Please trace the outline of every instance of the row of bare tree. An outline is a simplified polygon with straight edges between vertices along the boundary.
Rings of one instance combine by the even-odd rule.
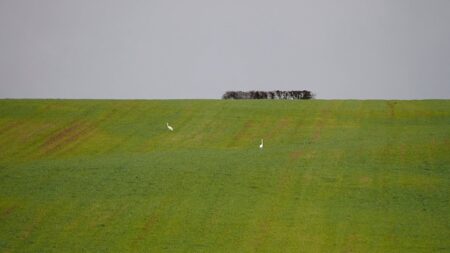
[[[246,92],[242,91],[227,91],[222,97],[222,99],[293,99],[312,99],[314,96],[312,92],[307,90],[293,91],[283,91],[278,90],[274,91],[250,91]]]

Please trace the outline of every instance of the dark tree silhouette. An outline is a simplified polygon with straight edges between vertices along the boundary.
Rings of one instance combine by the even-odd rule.
[[[225,99],[293,99],[297,100],[300,99],[310,99],[314,98],[314,94],[310,91],[306,90],[292,91],[283,91],[278,90],[274,91],[250,91],[246,92],[240,91],[228,91],[223,94],[222,98]]]

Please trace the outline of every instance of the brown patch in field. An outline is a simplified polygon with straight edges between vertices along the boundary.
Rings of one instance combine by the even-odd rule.
[[[269,220],[268,220],[261,222],[258,226],[258,230],[259,232],[257,237],[255,240],[255,248],[254,246],[255,252],[259,252],[261,247],[265,241],[269,238],[271,229],[271,221]]]
[[[155,213],[152,213],[147,219],[141,231],[138,235],[133,241],[132,243],[132,247],[135,248],[138,244],[140,241],[144,240],[146,235],[152,230],[159,220],[159,214]]]
[[[76,141],[82,137],[95,129],[95,127],[93,124],[77,121],[75,121],[67,127],[57,132],[48,138],[41,147],[44,154],[52,153]]]
[[[244,139],[250,135],[248,134],[254,126],[255,124],[256,123],[252,120],[248,120],[244,125],[234,137],[232,142],[230,142],[229,146],[235,146],[239,141]]]
[[[320,117],[316,122],[314,128],[315,129],[313,133],[312,140],[312,142],[314,142],[318,141],[321,137],[322,130],[325,126],[325,119],[329,117],[331,113],[331,110],[327,108],[320,113],[319,117]]]
[[[290,126],[292,120],[289,118],[286,117],[279,120],[276,125],[267,136],[268,139],[270,139],[277,135],[279,133],[283,130]]]
[[[388,101],[387,104],[389,108],[389,116],[392,118],[396,117],[395,116],[395,106],[397,103],[398,102]]]
[[[146,232],[150,231],[158,221],[159,219],[159,215],[155,214],[153,214],[149,216],[145,224],[144,223],[143,231]]]
[[[9,122],[5,124],[1,127],[0,128],[0,134],[4,134],[11,130],[15,129],[17,127],[22,123],[16,121],[14,122]]]
[[[450,139],[446,139],[445,138],[444,143],[447,147],[450,146]]]
[[[165,208],[171,203],[171,199],[167,197],[167,199],[162,200],[160,204],[160,207],[149,215],[144,224],[142,228],[140,233],[138,234],[134,240],[132,240],[131,247],[134,249],[138,246],[139,242],[145,239],[146,235],[152,231],[152,230],[159,221],[160,219],[161,213],[163,213]]]
[[[301,156],[302,158],[303,153],[302,151],[292,151],[289,155],[289,157],[292,162],[298,160]]]
[[[59,131],[53,135],[48,138],[44,144],[45,147],[50,147],[56,146],[66,138],[76,134],[78,132],[78,128],[82,127],[80,122],[74,122],[69,126]]]
[[[359,183],[362,185],[367,186],[371,184],[373,180],[371,180],[373,179],[367,176],[364,176],[359,178]]]
[[[355,244],[358,244],[361,240],[360,236],[353,234],[352,234],[347,237],[345,242],[344,245],[344,252],[358,252],[355,249]]]
[[[11,206],[9,207],[8,207],[3,210],[2,211],[0,214],[0,218],[4,219],[5,218],[9,216],[16,208],[16,206]]]
[[[47,139],[39,143],[33,144],[27,155],[33,159],[40,158],[44,156],[56,153],[69,153],[83,143],[82,141],[91,137],[96,133],[99,126],[119,117],[126,117],[134,109],[135,105],[121,104],[119,105],[107,110],[102,110],[94,122],[81,119],[75,119],[71,122],[65,123],[65,127],[61,128],[61,125],[54,122],[46,122],[36,134],[50,132]],[[23,135],[24,141],[27,138],[33,138],[32,134]],[[65,105],[69,109],[73,107]]]

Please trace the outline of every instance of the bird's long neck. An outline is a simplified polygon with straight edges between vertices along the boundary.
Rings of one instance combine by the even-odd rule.
[[[263,144],[263,139],[261,139],[261,144]]]

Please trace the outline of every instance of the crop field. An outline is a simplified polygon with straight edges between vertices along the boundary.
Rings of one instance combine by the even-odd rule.
[[[450,252],[450,100],[397,101],[379,100],[312,100],[308,101],[226,100],[0,100],[0,252]],[[166,121],[174,128],[173,133],[166,128]],[[263,137],[264,149],[258,147]]]

